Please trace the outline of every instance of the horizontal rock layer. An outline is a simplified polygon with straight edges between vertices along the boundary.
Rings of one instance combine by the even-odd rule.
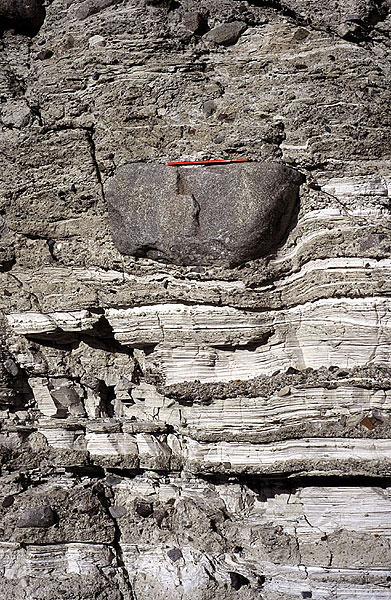
[[[376,599],[386,598],[390,546],[389,537],[389,487],[347,486],[339,489],[309,478],[304,484],[288,480],[285,485],[262,482],[252,477],[241,482],[222,482],[215,484],[195,478],[170,476],[158,482],[156,476],[139,475],[131,479],[112,474],[103,479],[84,484],[84,496],[92,498],[95,489],[111,498],[115,526],[121,534],[121,558],[113,538],[104,543],[86,543],[76,528],[68,533],[71,542],[53,543],[55,536],[37,545],[29,541],[22,546],[14,542],[3,541],[0,545],[0,553],[5,570],[4,589],[12,591],[12,583],[18,577],[24,581],[27,576],[32,586],[39,582],[48,587],[54,569],[59,578],[58,589],[63,591],[70,585],[81,586],[91,584],[100,572],[108,581],[101,586],[115,597],[115,587],[124,587],[123,561],[133,588],[159,594],[163,588],[174,598],[189,597],[201,598],[210,588],[210,574],[213,573],[213,588],[217,594],[244,588],[248,593],[259,594],[266,598],[299,598],[315,589],[319,599],[331,598],[337,583],[340,597],[360,597],[369,592]],[[58,474],[47,481],[44,494],[53,503],[55,494],[67,497],[80,491],[69,476]],[[189,523],[201,533],[197,540],[192,539]],[[28,504],[27,492],[21,492],[20,499]],[[79,503],[79,513],[84,511],[83,503]],[[9,511],[14,513],[18,509],[13,506]],[[365,569],[365,578],[360,573],[360,569]],[[159,541],[153,532],[159,531]],[[42,485],[36,488],[40,494]]]

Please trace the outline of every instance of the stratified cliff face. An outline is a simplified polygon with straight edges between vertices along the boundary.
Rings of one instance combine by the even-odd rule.
[[[0,0],[0,426],[0,600],[291,600],[389,600],[391,593],[391,400],[390,37],[389,0],[289,0],[285,2],[226,0]],[[167,161],[248,157],[250,165],[162,167]]]

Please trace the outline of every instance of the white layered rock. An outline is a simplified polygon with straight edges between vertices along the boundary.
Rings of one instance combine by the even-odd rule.
[[[124,467],[130,464],[136,468],[153,469],[184,468],[197,473],[218,471],[240,473],[252,472],[257,474],[270,473],[275,468],[280,472],[290,472],[293,466],[298,473],[325,473],[329,470],[342,473],[350,468],[354,474],[373,473],[378,475],[391,466],[390,456],[391,442],[387,439],[307,437],[262,443],[247,441],[198,441],[188,435],[138,432],[130,433],[123,431],[98,431],[85,433],[74,425],[73,429],[42,423],[38,429],[53,449],[87,451],[94,464],[111,464],[110,459],[116,458],[116,464]],[[220,440],[222,435],[212,436]],[[318,431],[322,432],[320,422]]]
[[[121,344],[132,347],[157,347],[148,355],[147,364],[158,364],[167,384],[198,379],[202,382],[249,379],[262,374],[269,375],[278,370],[286,370],[290,365],[298,369],[326,367],[336,365],[346,368],[368,365],[388,366],[391,358],[390,302],[388,298],[378,296],[373,298],[341,299],[325,299],[307,303],[286,310],[263,312],[241,310],[228,307],[200,306],[187,306],[179,304],[158,305],[125,309],[108,309],[105,316],[113,329],[114,336]],[[39,315],[39,333],[49,333],[53,330],[53,323],[60,323],[63,331],[82,331],[84,326],[81,322],[68,324],[54,313],[45,321],[46,315]],[[22,332],[27,335],[35,333],[35,322],[25,313],[25,323],[20,315],[10,315],[9,322],[16,332]]]
[[[346,368],[371,364],[386,366],[391,358],[390,304],[388,298],[377,298],[322,300],[284,311],[250,314],[236,311],[236,320],[231,312],[223,308],[218,313],[221,320],[227,315],[228,323],[232,322],[232,334],[228,324],[217,333],[212,344],[207,330],[203,333],[199,326],[193,325],[195,336],[202,338],[202,344],[189,343],[181,345],[165,340],[148,357],[149,363],[158,363],[168,384],[184,381],[199,380],[203,382],[248,379],[262,374],[269,375],[279,370],[284,371],[290,366],[298,369],[328,367],[335,365]],[[255,344],[251,351],[234,344],[235,334],[246,314],[259,322],[249,332],[245,331],[242,341]],[[168,340],[171,328],[161,321],[162,332],[155,334],[155,343],[159,343],[167,327]],[[141,310],[137,320],[143,321]],[[160,320],[160,312],[158,306],[156,310]],[[186,340],[186,330],[183,335]]]
[[[319,438],[303,438],[299,440],[289,440],[260,445],[243,442],[219,442],[215,443],[199,442],[192,439],[188,439],[183,449],[183,454],[189,467],[204,470],[210,470],[222,468],[232,469],[238,472],[247,472],[266,473],[271,472],[274,468],[279,471],[289,469],[289,464],[301,463],[305,465],[314,464],[313,468],[307,466],[304,470],[317,471],[323,471],[322,464],[329,464],[337,465],[339,461],[364,462],[375,463],[381,460],[389,469],[391,465],[390,455],[391,447],[391,440],[387,439]]]
[[[244,345],[262,339],[262,326],[266,323],[261,315],[228,307],[221,308],[213,306],[186,306],[182,304],[161,304],[163,305],[147,306],[128,309],[108,309],[105,313],[107,319],[113,329],[116,339],[125,345],[150,345],[162,342],[175,342],[179,338],[185,341],[199,341],[203,343],[216,344]]]
[[[390,196],[390,177],[374,176],[372,177],[363,176],[357,177],[331,178],[326,185],[322,187],[323,190],[338,197],[377,196]]]
[[[280,598],[286,600],[293,600],[308,597],[318,600],[388,600],[390,592],[387,581],[389,571],[380,569],[365,569],[365,576],[360,576],[356,569],[341,569],[310,567],[298,567],[278,565],[270,565],[265,570],[271,581],[264,586],[266,600]],[[311,593],[311,596],[302,595]]]
[[[313,387],[305,389],[287,387],[280,396],[278,392],[269,397],[258,397],[254,398],[242,397],[216,399],[204,406],[181,407],[181,413],[186,422],[188,431],[195,437],[211,435],[244,440],[273,432],[277,436],[281,426],[304,426],[308,423],[319,430],[328,422],[335,422],[344,418],[348,427],[352,427],[360,423],[368,414],[376,416],[380,419],[373,424],[380,423],[382,418],[389,419],[391,408],[391,392],[380,390],[376,391],[342,384],[335,389],[327,389],[319,387]],[[159,409],[158,418],[174,425],[167,410]]]
[[[27,547],[25,555],[25,569],[23,575],[33,577],[49,577],[55,571],[58,575],[65,574],[86,575],[97,574],[102,570],[116,564],[116,557],[111,548],[106,545],[98,544],[66,543],[68,544],[49,545],[38,546],[32,545]]]
[[[390,490],[374,487],[292,486],[285,489],[264,485],[258,489],[245,484],[226,483],[215,486],[196,479],[183,481],[175,478],[157,485],[155,479],[138,476],[135,480],[120,479],[112,485],[116,503],[130,512],[133,503],[140,493],[149,502],[168,501],[178,508],[183,500],[196,503],[207,522],[220,508],[227,511],[229,518],[224,534],[238,546],[234,553],[222,553],[217,557],[207,551],[201,551],[192,545],[180,543],[179,538],[167,540],[165,545],[148,545],[129,540],[126,528],[126,516],[118,520],[123,534],[123,556],[135,590],[145,584],[152,594],[164,592],[174,598],[196,598],[208,584],[208,574],[213,573],[213,577],[222,585],[230,581],[231,573],[244,576],[251,586],[256,588],[262,576],[259,593],[269,600],[280,597],[286,599],[303,598],[302,593],[307,592],[322,600],[339,597],[361,599],[369,597],[383,600],[389,592],[387,568],[391,550],[390,539]],[[274,553],[269,537],[275,535],[277,539],[286,535],[280,555]],[[290,554],[289,543],[296,549],[304,564],[294,565],[295,557]],[[379,550],[375,559],[372,554],[374,543]],[[357,568],[348,568],[348,562]],[[353,542],[349,542],[349,535],[353,536]]]
[[[7,317],[9,324],[17,334],[26,335],[30,335],[46,333],[52,333],[57,330],[61,330],[69,332],[75,332],[89,330],[98,322],[99,316],[91,314],[88,310],[78,310],[80,311],[59,312],[44,314],[33,312],[15,313]]]

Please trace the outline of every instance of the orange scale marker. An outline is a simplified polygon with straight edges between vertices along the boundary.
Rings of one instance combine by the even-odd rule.
[[[249,162],[249,159],[245,158],[241,158],[237,159],[221,159],[209,160],[193,161],[171,162],[165,163],[169,166],[191,165],[204,164],[224,164],[236,162]]]

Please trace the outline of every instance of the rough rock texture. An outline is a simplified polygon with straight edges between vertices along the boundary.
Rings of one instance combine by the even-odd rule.
[[[46,0],[44,21],[32,31],[18,25],[16,7],[34,8],[39,4],[1,2],[0,86],[0,600],[298,600],[389,600],[391,593],[391,403],[390,78],[389,1],[329,1],[161,0]],[[298,203],[289,195],[287,222],[278,234],[270,232],[264,256],[242,255],[218,263],[214,254],[202,265],[181,248],[179,265],[121,253],[113,242],[123,236],[119,227],[109,228],[112,183],[130,169],[163,169],[168,161],[235,157],[302,177]],[[214,178],[217,168],[186,169],[191,187],[189,211],[176,212],[164,231],[159,231],[154,210],[147,221],[165,243],[191,221],[195,200],[207,191],[202,178]],[[234,189],[224,183],[228,198],[249,198],[255,192],[242,181]],[[238,38],[218,44],[213,36],[243,22]],[[244,230],[235,224],[238,234],[226,247],[227,253],[243,247]],[[228,215],[220,209],[209,226],[217,229]],[[143,201],[163,199],[161,186]],[[236,165],[222,167],[233,182]],[[223,190],[218,188],[215,206],[221,206]]]
[[[172,167],[163,165],[135,164],[126,165],[116,170],[115,176],[109,181],[106,192],[110,222],[114,243],[120,252],[183,265],[207,265],[218,264],[234,266],[266,254],[277,247],[287,230],[298,196],[298,187],[304,178],[297,172],[277,163],[231,164]]]

